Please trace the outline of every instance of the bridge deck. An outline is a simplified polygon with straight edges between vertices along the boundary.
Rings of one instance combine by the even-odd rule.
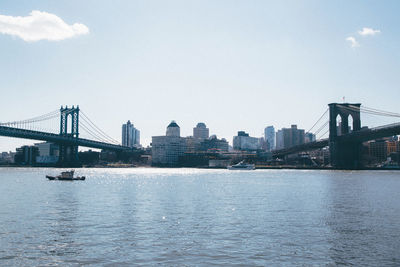
[[[344,135],[336,137],[339,142],[364,142],[381,138],[388,137],[400,134],[400,123],[394,123],[396,124],[391,124],[369,129],[367,128]],[[308,151],[318,149],[325,147],[329,145],[329,139],[322,139],[317,141],[295,146],[289,148],[272,151],[274,157],[278,157],[296,153]]]
[[[80,138],[76,138],[69,136],[64,136],[57,134],[49,133],[38,131],[28,130],[9,127],[4,126],[0,126],[0,136],[4,136],[22,138],[27,139],[47,141],[51,142],[64,144],[68,145],[88,147],[93,148],[110,150],[117,151],[126,151],[132,150],[132,148],[119,145],[112,144],[101,142]]]
[[[272,151],[272,153],[274,157],[278,157],[296,153],[319,149],[325,147],[329,145],[329,139],[324,139],[320,140],[303,144],[284,149],[276,150]]]

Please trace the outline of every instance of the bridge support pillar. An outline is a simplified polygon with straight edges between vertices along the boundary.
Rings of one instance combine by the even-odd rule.
[[[361,143],[355,142],[347,143],[349,142],[330,142],[330,155],[331,165],[336,168],[343,169],[358,169],[362,167],[361,160],[361,147],[362,149]]]
[[[78,152],[78,146],[74,146],[61,144],[59,146],[59,158],[58,165],[61,167],[77,167],[81,166],[79,159]]]
[[[353,131],[358,131],[361,129],[360,108],[361,104],[337,103],[331,103],[329,106],[329,114],[330,118],[329,125],[329,137],[330,159],[332,167],[343,169],[357,169],[362,167],[361,162],[361,142],[353,141],[355,142],[344,142],[339,139],[341,135],[349,133],[349,118],[351,115],[353,122],[351,129]],[[337,119],[340,116],[342,124],[338,125]]]

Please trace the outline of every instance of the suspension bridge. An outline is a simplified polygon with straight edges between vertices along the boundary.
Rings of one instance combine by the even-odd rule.
[[[277,158],[297,153],[329,147],[331,165],[336,168],[351,169],[361,168],[361,151],[362,143],[371,140],[400,134],[400,123],[394,123],[373,128],[361,127],[361,113],[366,114],[400,119],[400,114],[361,106],[361,104],[339,103],[331,103],[321,116],[307,132],[311,132],[316,129],[314,133],[320,137],[315,141],[273,151],[273,157]],[[78,106],[68,108],[67,106],[46,114],[25,120],[0,123],[0,136],[5,136],[51,142],[60,145],[59,160],[60,165],[72,165],[78,163],[78,147],[81,146],[119,152],[124,151],[131,151],[135,148],[124,146],[101,130]],[[328,119],[323,120],[328,114]]]
[[[59,109],[46,114],[25,120],[0,123],[0,136],[4,136],[45,141],[54,143],[59,146],[59,165],[79,165],[78,150],[79,146],[119,152],[122,151],[130,151],[135,149],[130,147],[124,146],[101,130],[78,106],[66,107],[62,107]]]
[[[308,132],[311,132],[316,126],[321,125],[314,133],[317,134],[322,133],[319,138],[315,141],[273,151],[273,157],[277,158],[281,158],[291,154],[303,152],[329,147],[331,165],[336,168],[349,169],[357,169],[362,167],[361,151],[363,142],[377,139],[385,137],[389,137],[400,134],[400,123],[394,123],[373,128],[361,127],[361,113],[377,116],[395,118],[400,118],[400,114],[361,106],[361,104],[341,103],[331,103],[318,120],[314,124]],[[328,119],[323,122],[323,118],[329,113]],[[328,137],[324,136],[329,133]]]

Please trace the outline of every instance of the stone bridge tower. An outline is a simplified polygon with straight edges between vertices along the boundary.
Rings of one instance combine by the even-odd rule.
[[[345,135],[350,133],[350,126],[352,131],[358,131],[361,129],[360,108],[361,104],[339,103],[331,103],[329,106],[329,141],[331,164],[334,168],[351,169],[357,169],[361,167],[361,142],[355,141],[342,141],[340,136]],[[337,118],[341,118],[341,122],[338,126]],[[349,125],[349,118],[352,118],[352,125]]]

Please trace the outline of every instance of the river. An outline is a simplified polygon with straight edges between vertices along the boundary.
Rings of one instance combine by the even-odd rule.
[[[280,265],[315,265],[400,266],[400,172],[394,171],[275,170],[236,171],[221,170],[136,168],[126,169],[76,169],[77,175],[86,175],[86,181],[47,181],[45,174],[58,174],[61,169],[21,168],[0,168],[0,266],[21,265],[27,266],[48,265],[72,266],[79,265],[123,266],[142,265],[190,266],[231,265],[263,266]]]

